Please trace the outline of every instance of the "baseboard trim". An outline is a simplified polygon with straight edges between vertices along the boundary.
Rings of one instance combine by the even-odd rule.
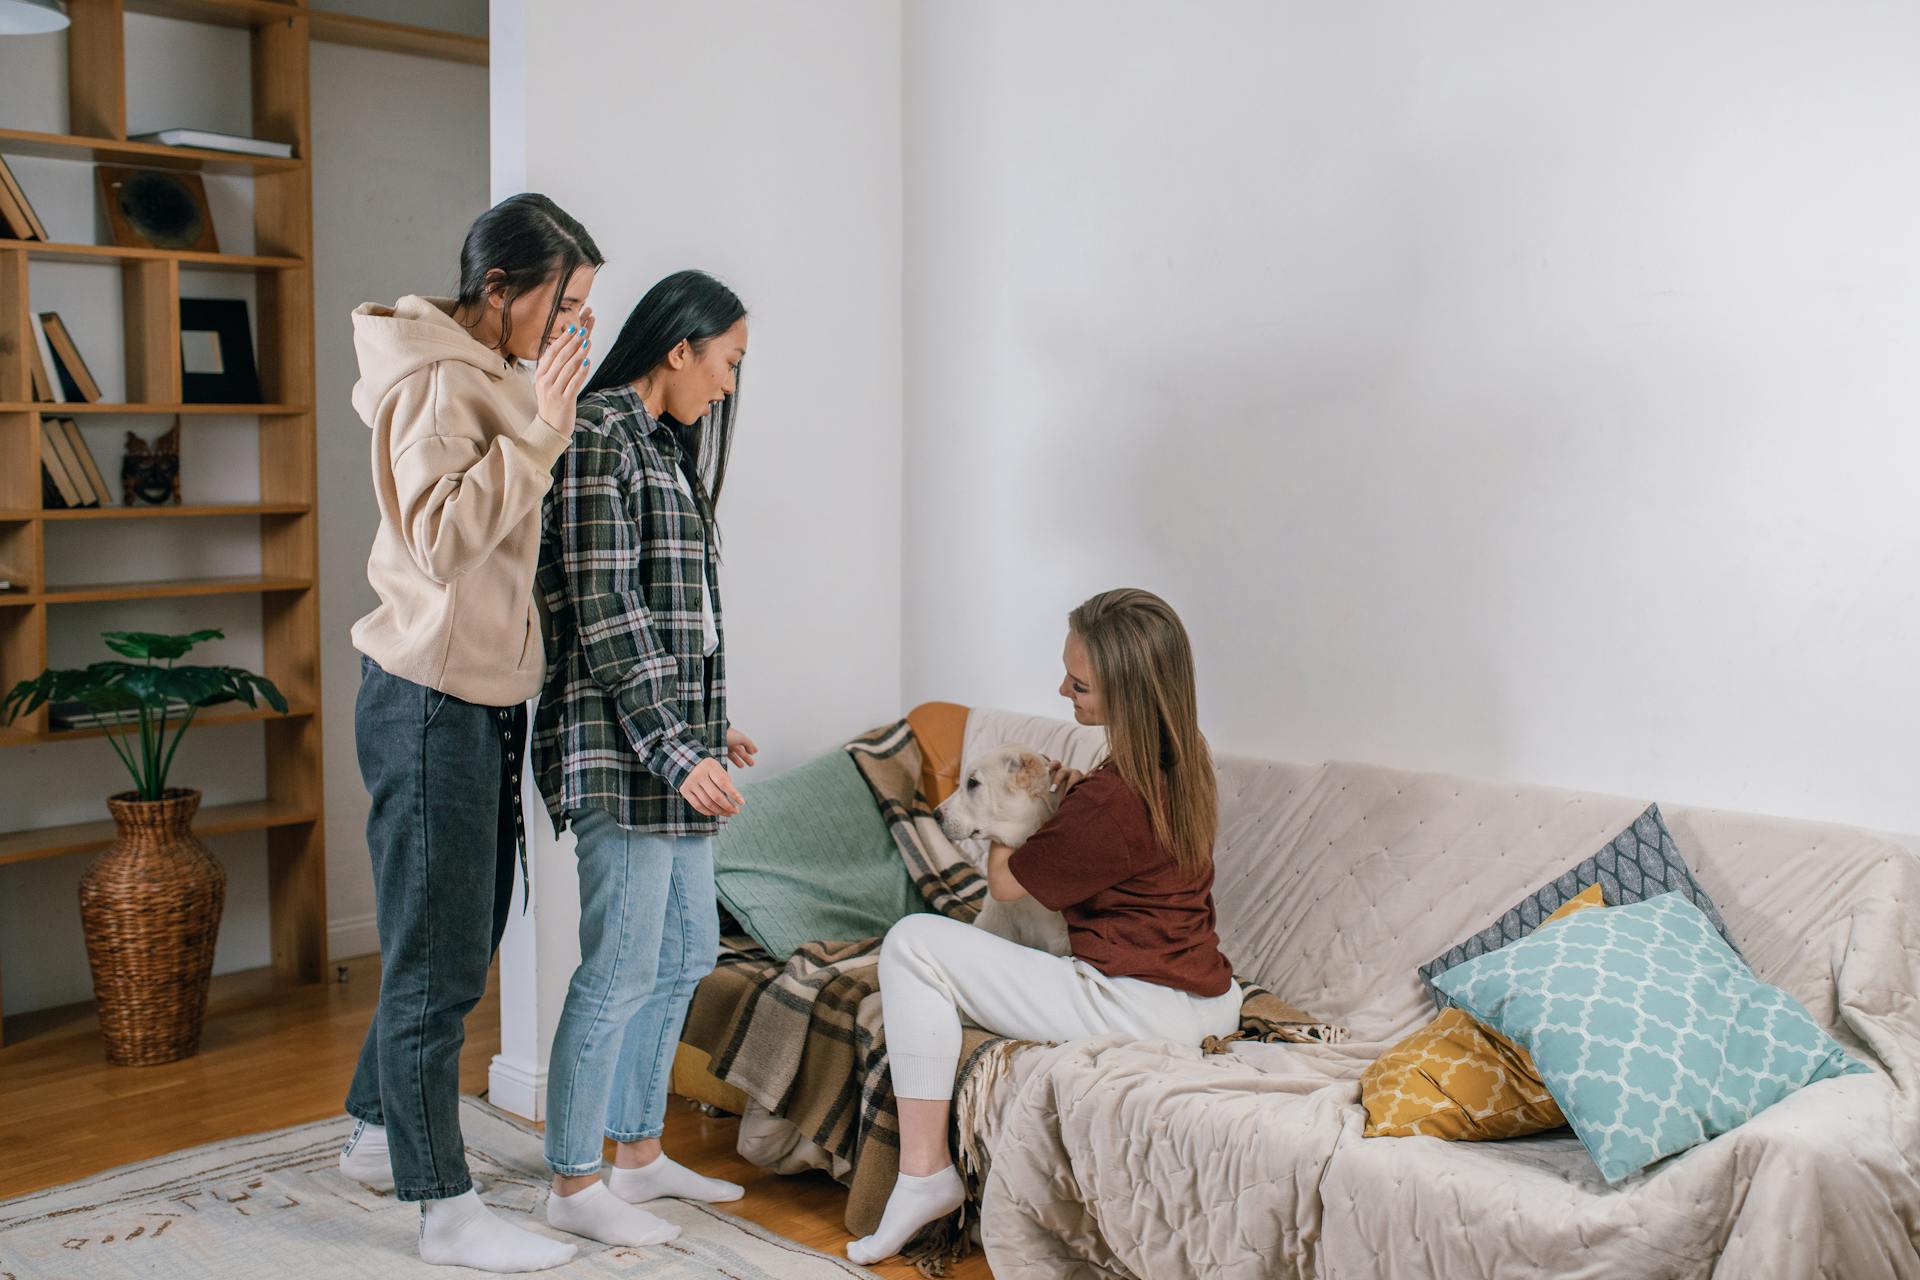
[[[379,945],[375,915],[371,912],[360,915],[336,918],[328,923],[328,956],[334,961],[378,953]]]
[[[544,1122],[544,1107],[547,1071],[543,1068],[530,1072],[502,1055],[495,1055],[489,1066],[489,1089],[488,1100],[492,1105],[536,1123]]]

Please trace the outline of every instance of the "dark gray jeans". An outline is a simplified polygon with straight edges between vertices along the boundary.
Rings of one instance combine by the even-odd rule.
[[[415,1201],[459,1196],[471,1187],[459,1122],[459,1059],[464,1040],[464,1018],[484,994],[491,961],[504,929],[512,897],[519,830],[517,796],[527,725],[525,706],[499,708],[476,705],[389,674],[364,656],[355,717],[356,751],[371,805],[367,828],[382,962],[380,1000],[347,1096],[346,1110],[361,1121],[386,1126],[397,1199]]]

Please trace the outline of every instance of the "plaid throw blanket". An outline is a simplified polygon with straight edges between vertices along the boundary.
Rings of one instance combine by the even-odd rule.
[[[896,1106],[888,1070],[877,973],[881,938],[810,943],[781,965],[732,922],[724,921],[717,967],[697,989],[681,1039],[710,1055],[713,1075],[741,1090],[770,1113],[793,1122],[805,1136],[852,1166],[845,1226],[858,1237],[875,1230],[898,1171],[899,1138]],[[987,895],[986,881],[941,832],[928,799],[919,789],[922,750],[904,719],[849,742],[846,748],[871,788],[903,859],[929,910],[963,921],[973,921]],[[1246,995],[1238,1038],[1329,1042],[1345,1038],[1344,1029],[1320,1023],[1278,998],[1245,983]],[[940,1275],[947,1260],[966,1252],[965,1210],[927,1230],[910,1251],[925,1272]],[[955,1085],[957,1096],[983,1064],[1000,1064],[1020,1046],[984,1031],[967,1029]]]

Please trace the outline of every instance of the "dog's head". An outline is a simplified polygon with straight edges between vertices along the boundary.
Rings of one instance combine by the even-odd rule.
[[[984,839],[1010,847],[1019,847],[1055,813],[1061,797],[1049,789],[1050,764],[1044,756],[1025,748],[1013,745],[996,748],[977,759],[961,779],[957,790],[935,810],[944,834],[956,842]]]

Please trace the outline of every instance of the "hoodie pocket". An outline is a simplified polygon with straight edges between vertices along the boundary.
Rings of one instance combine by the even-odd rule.
[[[545,656],[539,628],[530,612],[526,620],[523,635],[523,641],[517,666],[517,670],[527,670],[537,666],[544,666]]]

